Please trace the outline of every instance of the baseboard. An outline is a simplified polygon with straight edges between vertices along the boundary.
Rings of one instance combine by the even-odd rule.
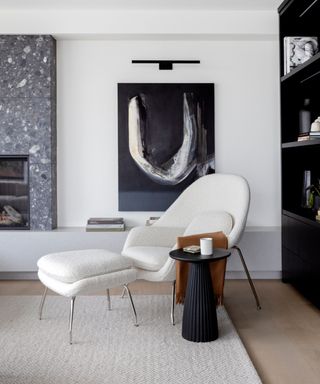
[[[38,280],[37,272],[0,272],[0,280]],[[251,271],[250,274],[253,279],[281,279],[281,271]],[[226,271],[226,279],[247,279],[245,272],[241,271]]]
[[[281,279],[282,275],[281,271],[250,271],[250,275],[252,279]],[[226,274],[226,279],[247,279],[247,277],[244,271],[227,271]]]
[[[38,277],[37,272],[0,272],[0,280],[39,280]]]

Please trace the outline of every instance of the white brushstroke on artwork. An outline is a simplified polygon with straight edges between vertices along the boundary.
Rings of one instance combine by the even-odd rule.
[[[129,150],[132,157],[136,163],[150,178],[159,183],[170,185],[176,185],[185,179],[193,170],[196,166],[195,154],[197,129],[197,123],[193,108],[190,108],[189,102],[186,94],[184,92],[183,99],[183,116],[184,120],[183,129],[183,141],[181,146],[173,157],[160,167],[152,164],[145,158],[143,142],[141,135],[141,119],[139,105],[139,99],[137,95],[131,98],[129,102],[128,120],[129,136]]]

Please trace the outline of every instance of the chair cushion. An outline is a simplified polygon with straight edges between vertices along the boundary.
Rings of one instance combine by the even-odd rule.
[[[55,253],[46,255],[40,258],[37,263],[39,270],[40,270],[49,276],[59,281],[66,283],[73,283],[82,279],[106,274],[128,269],[132,267],[132,261],[118,254],[102,249],[89,249],[87,250],[79,250]]]
[[[135,246],[127,248],[123,251],[123,255],[132,259],[133,263],[135,267],[151,271],[157,271],[161,269],[169,257],[169,253],[172,249],[171,247],[149,246]]]
[[[188,235],[207,232],[217,232],[221,231],[227,236],[231,231],[233,227],[233,220],[232,216],[228,213],[224,211],[208,211],[197,214],[194,218],[185,230],[184,235]]]

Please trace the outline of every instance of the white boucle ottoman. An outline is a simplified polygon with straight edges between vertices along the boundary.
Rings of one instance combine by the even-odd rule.
[[[38,275],[40,280],[45,286],[45,290],[40,304],[39,313],[39,318],[41,321],[42,311],[48,288],[61,295],[71,298],[69,325],[69,341],[72,345],[72,329],[75,297],[80,294],[98,291],[106,288],[108,301],[108,309],[111,309],[110,304],[110,288],[123,285],[127,293],[131,303],[135,321],[137,327],[137,317],[131,294],[127,284],[136,280],[136,269],[133,268],[131,260],[125,257],[107,250],[99,249],[89,249],[87,250],[79,250],[55,253],[46,255],[42,257],[38,260]]]

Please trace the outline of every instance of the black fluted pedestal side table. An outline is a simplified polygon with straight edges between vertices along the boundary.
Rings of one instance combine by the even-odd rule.
[[[190,263],[186,293],[184,305],[182,325],[182,337],[187,340],[195,342],[208,342],[218,339],[218,329],[216,309],[214,294],[209,266],[209,263],[224,259],[231,255],[230,251],[222,249],[214,249],[211,255],[192,254],[185,252],[181,249],[170,251],[170,257],[176,260],[182,261]]]

